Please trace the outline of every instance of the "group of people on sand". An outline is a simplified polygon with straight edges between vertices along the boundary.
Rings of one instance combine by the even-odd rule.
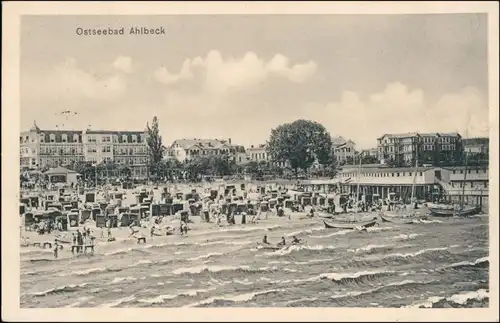
[[[90,246],[93,253],[93,248],[95,245],[95,236],[94,236],[92,231],[88,228],[84,227],[81,233],[79,228],[76,232],[72,234],[72,253],[75,254],[82,254],[82,253],[86,254],[87,250],[86,246]]]

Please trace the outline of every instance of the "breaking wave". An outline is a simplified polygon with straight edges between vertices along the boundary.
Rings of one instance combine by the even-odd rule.
[[[210,253],[203,255],[198,256],[196,257],[186,259],[189,261],[194,261],[198,260],[207,259],[216,256],[221,256],[225,254],[219,252],[215,252],[214,253]]]
[[[28,295],[38,297],[42,297],[50,295],[62,293],[73,292],[80,290],[86,286],[90,284],[88,283],[84,283],[80,284],[71,284],[53,288],[41,292],[37,292],[28,294]]]
[[[97,273],[104,273],[119,272],[123,270],[120,268],[90,268],[88,269],[81,270],[69,272],[59,274],[58,276],[86,276]]]
[[[380,270],[376,271],[363,271],[347,273],[324,273],[307,278],[303,279],[296,279],[292,282],[299,283],[305,283],[316,282],[324,280],[328,280],[334,282],[338,284],[355,283],[359,283],[363,281],[373,280],[384,276],[393,275],[396,271],[388,270]]]
[[[194,297],[200,294],[207,293],[211,291],[215,290],[215,288],[209,288],[205,289],[198,289],[182,291],[176,294],[172,294],[160,295],[153,298],[141,299],[138,301],[142,303],[153,304],[161,304],[165,302],[165,300],[171,300],[180,297],[184,296],[189,297]]]
[[[403,289],[407,290],[412,287],[425,285],[430,284],[437,282],[436,280],[424,282],[418,282],[411,280],[404,280],[402,281],[394,282],[386,284],[383,286],[363,291],[350,291],[346,293],[342,294],[332,295],[331,298],[337,300],[348,298],[354,298],[368,295],[377,293],[388,289],[392,290],[393,289],[399,291]]]
[[[278,250],[271,252],[265,252],[264,255],[269,256],[282,256],[291,254],[291,253],[303,250],[314,251],[330,250],[334,250],[338,248],[337,247],[331,246],[315,245],[311,246],[307,245],[291,245],[290,247]]]
[[[246,302],[250,301],[259,296],[264,295],[275,293],[283,292],[285,290],[275,289],[259,291],[243,294],[225,295],[217,296],[206,299],[199,302],[193,303],[184,307],[193,307],[210,305],[215,304],[213,305],[218,305],[222,302],[232,302],[230,303]]]
[[[240,272],[258,272],[275,271],[279,268],[275,267],[252,268],[249,266],[209,266],[203,265],[205,266],[188,267],[184,267],[178,268],[172,271],[172,275],[193,274],[200,274],[205,272],[208,273],[213,273],[229,271]]]
[[[443,307],[447,305],[454,307],[462,307],[474,301],[480,301],[489,300],[489,294],[488,290],[484,289],[480,289],[476,291],[463,292],[447,297],[433,296],[422,302],[418,302],[404,307],[409,308],[436,308]]]
[[[122,304],[134,301],[136,299],[135,295],[131,295],[131,296],[126,297],[113,301],[109,303],[102,304],[99,306],[97,307],[104,308],[109,308],[118,306]]]
[[[424,234],[411,233],[413,234],[401,234],[397,236],[392,237],[393,239],[398,240],[412,240],[419,236],[421,236]]]
[[[482,258],[477,259],[474,261],[464,261],[448,265],[438,268],[438,270],[453,269],[467,268],[467,267],[471,268],[478,267],[487,267],[489,264],[489,257],[484,257]]]

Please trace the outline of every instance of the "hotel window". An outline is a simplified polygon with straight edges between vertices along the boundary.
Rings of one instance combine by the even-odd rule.
[[[79,140],[79,136],[76,134],[74,134],[73,137],[73,142],[78,142]]]
[[[68,141],[67,135],[66,134],[62,134],[62,142],[65,143]]]
[[[423,176],[423,172],[420,172],[419,176]]]
[[[54,134],[50,134],[49,137],[50,142],[53,143],[55,142],[55,135]]]

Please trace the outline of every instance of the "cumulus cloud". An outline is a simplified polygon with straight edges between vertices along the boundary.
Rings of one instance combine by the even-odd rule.
[[[170,84],[174,84],[182,80],[187,80],[192,79],[193,75],[191,71],[191,66],[193,65],[190,59],[186,59],[183,64],[181,69],[179,73],[177,74],[169,72],[167,68],[163,67],[160,68],[153,73],[157,81],[168,85]]]
[[[100,76],[96,73],[90,72],[79,67],[76,60],[69,57],[66,61],[56,66],[47,73],[39,74],[30,74],[22,77],[22,85],[23,95],[35,100],[53,99],[64,100],[94,99],[103,100],[112,100],[118,96],[122,95],[126,89],[126,82],[124,78],[119,75],[115,74]]]
[[[124,56],[120,56],[116,58],[112,65],[115,68],[126,73],[132,73],[132,58],[130,57]]]
[[[207,54],[205,58],[197,57],[191,60],[186,60],[178,74],[172,73],[163,67],[157,70],[154,74],[156,79],[160,82],[166,84],[173,84],[185,80],[189,80],[193,78],[194,72],[199,72],[198,74],[203,80],[203,89],[209,92],[219,93],[234,89],[243,89],[254,88],[263,82],[269,77],[274,75],[288,80],[295,83],[300,83],[304,82],[313,76],[317,68],[317,64],[313,61],[300,64],[292,65],[287,57],[280,54],[275,55],[268,63],[253,52],[248,52],[241,57],[237,58],[231,57],[224,58],[219,51],[213,50]]]
[[[400,83],[390,83],[382,92],[373,94],[365,98],[354,92],[344,92],[339,100],[325,104],[316,103],[306,104],[303,115],[322,122],[333,135],[340,135],[351,138],[357,143],[359,148],[376,147],[376,138],[386,133],[425,132],[458,132],[463,136],[487,136],[489,132],[489,110],[483,95],[476,88],[467,87],[458,92],[445,94],[435,102],[427,102],[423,92],[419,89],[411,89]]]

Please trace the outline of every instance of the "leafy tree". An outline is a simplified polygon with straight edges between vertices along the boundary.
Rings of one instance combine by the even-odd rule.
[[[209,171],[207,175],[222,176],[226,175],[230,175],[232,174],[231,169],[231,164],[228,156],[226,155],[214,155],[216,156],[211,156],[207,159],[209,159]]]
[[[157,117],[155,116],[152,121],[151,127],[148,121],[147,126],[147,143],[148,147],[149,157],[150,172],[154,173],[158,178],[158,167],[163,158],[163,154],[165,149],[162,142],[162,138],[159,132],[159,122]]]
[[[82,162],[77,162],[72,166],[73,168],[72,169],[81,175],[84,180],[90,180],[94,181],[95,180],[96,170],[95,166],[90,162],[86,162],[80,161]]]
[[[370,155],[364,155],[361,160],[361,163],[364,164],[374,164],[378,163],[378,159],[374,156]]]
[[[195,156],[197,157],[184,161],[184,171],[185,169],[187,179],[191,181],[196,182],[200,181],[202,176],[209,174],[209,170],[211,166],[210,161],[207,157],[203,156]]]
[[[259,165],[258,163],[254,161],[250,161],[245,167],[245,173],[255,176],[259,175]]]
[[[125,165],[119,165],[117,168],[118,175],[119,177],[127,179],[127,180],[131,178],[132,172],[129,166]]]
[[[323,125],[316,122],[301,119],[293,122],[281,125],[271,131],[271,135],[267,145],[266,149],[271,158],[275,162],[288,162],[297,177],[299,169],[306,171],[310,168],[315,160],[322,164],[327,164],[331,158],[332,144],[331,137]]]

